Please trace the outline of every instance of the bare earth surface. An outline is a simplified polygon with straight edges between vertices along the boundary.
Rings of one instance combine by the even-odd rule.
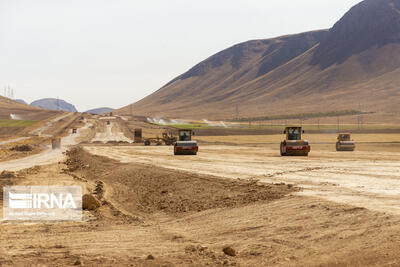
[[[30,134],[35,135],[41,135],[45,132],[56,123],[68,117],[72,116],[72,113],[68,113],[61,115],[54,118],[45,122],[43,125],[29,132]]]
[[[309,158],[288,157],[280,157],[277,150],[269,147],[221,146],[202,146],[197,157],[173,157],[172,147],[85,147],[90,153],[109,157],[125,163],[141,163],[173,169],[229,178],[256,179],[262,182],[271,183],[284,182],[298,185],[306,189],[300,194],[314,196],[319,196],[325,199],[341,203],[345,203],[367,208],[372,210],[389,212],[395,214],[400,214],[400,152],[378,152],[374,153],[363,151],[357,151],[349,153],[340,153],[320,150],[312,151]]]
[[[0,169],[19,170],[11,175],[0,175],[0,186],[11,185],[80,185],[85,193],[92,193],[103,205],[95,211],[83,211],[83,222],[0,222],[0,266],[240,266],[399,266],[400,229],[399,190],[400,151],[390,136],[368,137],[356,152],[338,153],[333,151],[331,136],[314,146],[309,158],[283,158],[278,155],[277,145],[273,142],[245,144],[248,137],[231,142],[237,145],[201,145],[198,156],[173,156],[172,147],[146,147],[139,145],[87,145],[83,148],[70,146],[82,142],[89,143],[98,132],[105,133],[106,123],[90,119],[74,135],[70,134],[62,139],[63,149],[56,151],[47,150],[36,156],[0,163]],[[116,125],[109,136],[115,141],[123,134],[121,125]],[[235,252],[228,255],[222,251],[228,246]],[[222,141],[210,137],[210,141],[217,143]],[[0,194],[0,213],[2,208],[2,194]],[[65,154],[61,153],[67,148],[71,149]]]
[[[116,142],[126,142],[130,143],[134,141],[124,135],[120,126],[117,122],[110,121],[110,124],[108,125],[103,121],[100,126],[102,126],[96,133],[95,137],[92,140],[92,142],[97,142],[106,143],[111,141]]]
[[[82,134],[86,132],[91,125],[87,123],[87,125],[77,130],[77,133],[75,134],[70,133],[68,136],[61,138],[61,149],[52,150],[51,145],[48,145],[47,148],[40,153],[29,156],[21,159],[17,159],[9,161],[0,162],[0,172],[5,170],[10,171],[16,171],[37,166],[45,165],[61,161],[64,157],[63,153],[70,147],[78,143],[80,139]]]

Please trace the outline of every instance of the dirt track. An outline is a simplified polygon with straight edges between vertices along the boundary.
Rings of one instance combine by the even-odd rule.
[[[103,143],[112,142],[126,142],[130,143],[133,142],[130,138],[126,137],[121,126],[121,124],[112,117],[110,117],[109,119],[108,117],[109,124],[106,123],[107,119],[104,119],[99,122],[97,126],[95,137],[90,141],[94,142],[99,142]]]
[[[41,135],[56,123],[68,117],[73,116],[72,113],[67,113],[58,116],[50,120],[49,120],[43,125],[29,132],[29,134],[34,135]],[[49,136],[51,136],[50,134]]]
[[[77,144],[82,137],[92,124],[86,124],[85,126],[77,130],[77,134],[71,134],[61,139],[61,148],[59,149],[52,150],[51,145],[48,145],[46,149],[39,153],[23,158],[8,161],[0,162],[0,172],[4,170],[11,171],[16,171],[37,166],[46,165],[59,162],[64,159],[64,152],[71,146]]]
[[[341,153],[318,150],[312,152],[309,158],[290,157],[284,158],[279,156],[276,149],[268,147],[222,146],[202,146],[197,157],[177,157],[172,155],[172,147],[85,147],[89,152],[98,155],[106,156],[127,163],[131,162],[148,164],[173,169],[230,178],[257,179],[263,182],[272,182],[277,183],[282,182],[295,184],[304,188],[303,195],[318,196],[331,201],[350,204],[374,210],[400,214],[400,153],[384,152],[374,153],[363,151],[358,151],[347,153]]]

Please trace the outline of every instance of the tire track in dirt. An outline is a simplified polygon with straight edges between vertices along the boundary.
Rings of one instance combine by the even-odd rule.
[[[213,175],[227,178],[256,179],[268,183],[278,183],[282,182],[299,185],[306,190],[298,194],[310,196],[317,196],[336,202],[359,206],[373,210],[400,214],[400,159],[400,153],[386,152],[374,153],[366,151],[357,151],[353,153],[337,153],[322,151],[315,151],[313,155],[307,158],[285,157],[279,157],[275,149],[262,147],[226,146],[201,146],[199,155],[195,157],[174,157],[170,147],[138,147],[86,147],[87,151],[94,154],[112,158],[125,163],[135,162],[178,170],[202,174]]]

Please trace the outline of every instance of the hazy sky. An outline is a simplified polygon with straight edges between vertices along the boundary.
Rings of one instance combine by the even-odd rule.
[[[28,102],[41,98],[49,97],[60,98],[72,103],[81,111],[102,106],[121,107],[136,101],[153,92],[172,79],[213,54],[240,42],[255,39],[261,39],[331,27],[347,11],[361,0],[195,0],[12,0],[0,0],[0,94],[8,83],[14,90],[15,97],[24,99]]]

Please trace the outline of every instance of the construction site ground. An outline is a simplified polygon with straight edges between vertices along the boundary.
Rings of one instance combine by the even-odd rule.
[[[400,135],[390,134],[367,134],[352,137],[358,142],[356,152],[334,152],[335,135],[331,134],[306,136],[311,142],[312,150],[309,157],[279,157],[279,146],[282,136],[198,136],[200,150],[197,156],[173,156],[172,146],[146,146],[120,143],[132,139],[123,120],[116,120],[109,124],[90,118],[78,130],[77,137],[66,133],[63,138],[64,147],[58,152],[43,151],[39,154],[57,153],[58,157],[50,156],[46,166],[26,157],[0,163],[0,170],[15,170],[13,177],[0,177],[0,186],[11,185],[79,185],[99,198],[103,205],[97,211],[84,211],[83,222],[24,222],[20,223],[4,221],[0,222],[0,266],[30,265],[35,266],[70,266],[75,265],[98,266],[335,266],[398,266],[400,262],[399,250],[400,240],[400,156]],[[236,252],[234,256],[226,255],[223,251],[228,246]],[[62,154],[68,148],[70,152]]]

